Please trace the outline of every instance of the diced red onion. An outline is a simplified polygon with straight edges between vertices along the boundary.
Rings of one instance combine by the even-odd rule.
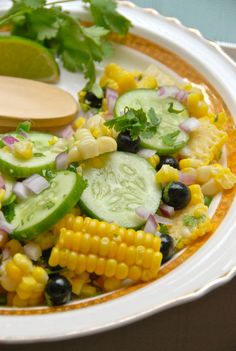
[[[15,228],[15,226],[10,223],[7,222],[5,218],[4,219],[0,219],[0,230],[2,230],[10,234],[11,233],[12,233]]]
[[[3,143],[7,146],[12,149],[15,142],[19,142],[19,140],[12,136],[8,135],[6,137],[5,135],[2,139]]]
[[[139,206],[135,209],[135,213],[138,214],[136,215],[143,219],[147,220],[148,218],[151,214],[151,212],[147,209],[145,207]]]
[[[56,169],[58,170],[62,170],[67,169],[69,162],[68,158],[68,154],[65,152],[61,152],[63,153],[58,154],[55,160],[56,164]]]
[[[195,175],[185,173],[181,172],[179,172],[179,181],[185,184],[186,185],[190,185],[195,183],[196,179]]]
[[[156,214],[154,215],[155,217],[155,219],[158,224],[170,225],[173,224],[173,220],[170,219],[165,217],[160,216]]]
[[[156,150],[150,149],[140,149],[137,154],[141,157],[142,157],[146,159],[150,157],[151,157],[156,154]]]
[[[180,129],[184,131],[185,132],[189,133],[194,131],[198,129],[200,127],[200,123],[199,120],[193,117],[187,119],[179,125]]]
[[[21,129],[19,133],[21,135],[25,138],[28,139],[29,138],[29,134],[23,130]]]
[[[0,189],[6,189],[5,182],[4,178],[0,175]]]
[[[26,179],[22,182],[25,186],[25,187],[31,191],[35,194],[39,194],[44,190],[50,187],[50,185],[48,181],[43,177],[37,174],[35,174]]]
[[[66,138],[66,139],[71,137],[73,135],[74,131],[71,125],[69,125],[64,128],[57,131],[56,134],[57,136],[62,138]]]
[[[188,96],[188,94],[186,91],[175,86],[163,86],[159,88],[157,92],[158,96],[164,99],[165,98],[171,97],[174,98],[179,101],[182,102],[186,100]]]
[[[107,112],[108,113],[105,113],[101,116],[106,120],[111,120],[113,117],[113,113]]]
[[[157,229],[158,221],[157,223],[156,216],[152,214],[148,216],[148,218],[143,230],[145,231],[143,232],[155,234]]]
[[[3,261],[9,258],[10,256],[10,250],[8,248],[4,248],[2,252],[2,259]]]
[[[167,217],[171,217],[173,216],[175,212],[174,207],[164,204],[163,203],[160,207],[160,210],[163,215]]]
[[[29,192],[29,191],[25,185],[21,182],[16,182],[14,185],[12,190],[13,192],[17,197],[18,198],[22,200],[23,200],[27,199],[30,193]]]
[[[114,109],[115,104],[118,97],[118,95],[117,91],[114,90],[110,88],[106,88],[106,101],[108,109],[109,112],[112,113]]]
[[[28,243],[23,247],[25,253],[28,257],[34,261],[37,261],[42,255],[42,251],[39,245],[36,244],[32,242]]]

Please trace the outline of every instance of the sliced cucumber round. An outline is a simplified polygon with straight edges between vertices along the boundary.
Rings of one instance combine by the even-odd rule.
[[[55,160],[57,153],[51,150],[48,141],[53,137],[51,134],[36,132],[29,132],[29,137],[33,144],[33,156],[31,159],[27,160],[20,159],[14,156],[12,152],[8,152],[3,148],[0,149],[0,171],[8,175],[18,178],[24,178],[29,176],[35,173],[40,173],[44,169],[55,169]],[[11,135],[17,138],[18,136],[16,132],[7,134],[7,135]]]
[[[56,175],[50,182],[50,187],[38,195],[31,196],[26,200],[15,205],[15,215],[11,223],[16,228],[11,235],[13,237],[23,241],[32,239],[39,234],[48,230],[60,219],[77,204],[82,193],[86,186],[86,184],[81,176],[73,172],[67,171],[59,171]]]
[[[179,124],[188,118],[188,113],[185,107],[179,102],[171,98],[164,98],[159,97],[156,90],[146,89],[137,89],[128,92],[120,96],[117,101],[115,107],[115,116],[121,116],[127,107],[135,109],[139,109],[141,108],[147,113],[152,107],[161,119],[160,125],[158,126],[157,133],[150,139],[141,138],[141,144],[143,147],[157,150],[157,153],[161,155],[167,155],[175,153],[185,146],[189,139],[188,134],[183,131],[179,128]],[[169,112],[171,111],[178,111],[176,112]]]
[[[138,228],[142,226],[145,221],[136,215],[135,210],[139,205],[155,213],[159,206],[161,195],[161,191],[155,180],[155,171],[148,161],[134,154],[122,152],[114,152],[99,157],[102,162],[102,167],[98,168],[94,168],[89,161],[85,162],[83,169],[83,177],[88,181],[88,185],[82,195],[79,203],[82,209],[91,217],[96,218],[110,222],[114,222],[121,226],[130,228]]]

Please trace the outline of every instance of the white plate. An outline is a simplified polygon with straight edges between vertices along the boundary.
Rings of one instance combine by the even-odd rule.
[[[223,222],[205,244],[189,258],[171,272],[152,283],[116,298],[105,298],[106,302],[97,304],[96,298],[89,302],[88,307],[78,309],[69,307],[67,311],[59,310],[55,313],[44,313],[36,308],[30,311],[36,313],[23,315],[24,311],[18,308],[19,314],[9,315],[9,309],[0,310],[0,342],[17,342],[57,340],[99,332],[120,326],[137,320],[175,305],[195,299],[205,294],[211,289],[229,281],[234,276],[236,269],[236,247],[235,232],[236,226],[235,217],[236,205],[234,201]],[[236,89],[236,66],[216,45],[207,41],[195,30],[188,29],[176,20],[163,17],[153,10],[143,10],[128,2],[123,1],[120,5],[119,10],[130,19],[134,26],[131,32],[174,52],[197,69],[214,87],[224,100],[232,115],[236,117],[236,101],[234,96]],[[134,50],[121,47],[113,59],[128,68],[145,68],[153,59]],[[63,71],[61,85],[74,95],[83,84],[80,75],[76,75]],[[69,11],[82,13],[82,18],[87,18],[80,2],[64,5]],[[0,9],[6,9],[11,3],[6,1],[0,5]],[[6,315],[2,314],[5,310]]]

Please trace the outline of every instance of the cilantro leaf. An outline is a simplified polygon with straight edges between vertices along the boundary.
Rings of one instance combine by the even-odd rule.
[[[95,23],[99,26],[101,26],[121,35],[125,35],[128,31],[131,26],[131,22],[123,16],[116,11],[117,7],[117,5],[116,1],[112,0],[83,0],[84,3],[89,3],[90,5],[90,10],[93,17]]]
[[[177,137],[180,133],[180,130],[177,130],[173,132],[165,135],[163,137],[162,135],[162,140],[165,145],[169,146],[173,146]]]
[[[174,103],[173,102],[169,103],[169,105],[168,112],[178,114],[184,111],[186,109],[183,108],[182,110],[178,110],[173,107],[174,105]]]
[[[18,124],[17,129],[16,127],[16,132],[19,133],[22,131],[28,133],[30,131],[31,127],[31,122],[29,121],[25,121],[23,122]]]
[[[114,128],[118,132],[129,132],[132,140],[134,140],[141,136],[145,138],[150,138],[156,133],[158,125],[159,125],[160,121],[156,115],[154,110],[150,109],[147,114],[141,109],[136,110],[131,108],[126,108],[123,116],[113,118],[104,124],[110,128]],[[151,119],[150,117],[151,114]]]
[[[14,219],[15,215],[15,202],[11,202],[10,204],[3,206],[2,210],[5,217],[8,223],[9,221],[9,223]]]
[[[204,221],[206,217],[205,215],[204,215],[197,217],[190,215],[185,215],[183,219],[183,224],[186,226],[194,228],[195,227],[200,223]]]
[[[29,7],[33,9],[36,9],[44,6],[45,4],[46,6],[46,0],[13,0],[13,3],[23,5],[27,7]]]
[[[169,231],[167,226],[163,224],[160,224],[160,230],[159,230],[161,234],[163,234],[167,235],[168,234],[169,236]]]
[[[209,196],[205,195],[204,198],[204,206],[205,204],[208,208],[209,207],[211,203],[213,198],[211,197],[213,196]]]

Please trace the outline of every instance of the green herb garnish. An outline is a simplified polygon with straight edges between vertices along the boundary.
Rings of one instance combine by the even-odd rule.
[[[36,157],[41,157],[46,156],[42,153],[34,153],[33,156]]]
[[[206,196],[205,194],[204,199],[204,205],[208,206],[209,207],[211,203],[213,198],[211,197],[213,196]]]
[[[137,139],[140,136],[146,138],[150,138],[154,136],[161,121],[160,117],[156,113],[154,109],[152,108],[146,113],[141,109],[136,110],[131,108],[127,108],[123,116],[113,118],[104,124],[110,128],[114,128],[118,132],[129,132],[132,139],[133,140]]]
[[[183,219],[183,224],[186,226],[190,227],[194,227],[198,226],[199,223],[204,222],[204,221],[206,218],[206,216],[204,215],[197,217],[195,217],[191,215],[185,215]]]
[[[167,226],[163,224],[158,224],[160,225],[160,229],[159,230],[161,234],[169,235],[167,234],[169,234],[168,227]]]
[[[11,25],[11,34],[31,39],[36,41],[48,48],[56,58],[60,58],[63,64],[66,69],[73,72],[82,71],[89,82],[87,86],[91,87],[95,81],[95,62],[100,62],[112,53],[112,45],[107,41],[107,36],[110,31],[123,35],[127,33],[131,25],[130,21],[117,12],[117,4],[115,0],[82,0],[87,4],[95,24],[95,25],[88,27],[82,25],[78,18],[74,17],[60,7],[56,5],[68,2],[73,2],[73,0],[58,0],[54,1],[38,0],[13,0],[13,5],[0,19],[0,27],[7,25]]]
[[[9,221],[9,223],[14,219],[15,215],[15,202],[12,202],[7,205],[3,206],[2,211],[8,223]]]
[[[162,140],[165,145],[169,146],[173,146],[177,137],[180,133],[180,130],[177,130],[173,132],[165,135],[163,137],[162,135]]]
[[[30,132],[31,126],[31,122],[29,121],[25,121],[23,122],[18,124],[17,129],[16,127],[16,132],[19,133],[23,132],[22,131],[26,133]]]
[[[184,111],[186,109],[178,110],[173,107],[174,105],[174,103],[172,102],[170,103],[169,104],[168,112],[178,114]]]

